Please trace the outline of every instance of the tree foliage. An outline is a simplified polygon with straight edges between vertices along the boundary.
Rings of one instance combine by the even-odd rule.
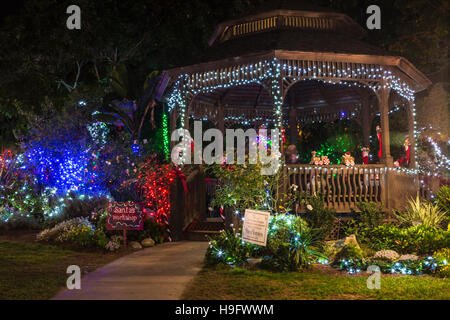
[[[0,131],[0,145],[8,146],[15,142],[14,134],[26,131],[28,122],[24,115],[42,114],[46,99],[51,101],[55,112],[59,112],[68,96],[86,86],[99,89],[100,99],[110,92],[111,72],[120,65],[126,65],[128,71],[139,84],[143,83],[149,72],[191,63],[199,57],[207,46],[207,41],[219,23],[240,15],[268,0],[189,0],[155,0],[151,1],[141,0],[130,1],[108,0],[98,1],[80,0],[76,3],[81,9],[81,30],[67,30],[66,25],[66,8],[73,3],[68,0],[25,0],[19,13],[8,15],[1,21],[0,35],[0,119],[3,125]],[[369,31],[369,41],[404,56],[425,72],[435,72],[447,66],[445,40],[447,36],[447,2],[442,0],[382,1],[362,0],[316,0],[315,4],[330,7],[348,14],[364,27],[367,16],[365,10],[369,4],[379,4],[382,12],[382,30]]]

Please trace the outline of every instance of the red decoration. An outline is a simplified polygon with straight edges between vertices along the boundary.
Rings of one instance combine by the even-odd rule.
[[[157,222],[165,224],[170,235],[169,225],[170,203],[170,196],[169,187],[176,177],[176,173],[170,164],[161,164],[154,159],[149,159],[140,169],[140,174],[138,175],[137,190],[141,197],[145,202],[147,209],[154,212],[153,215]],[[169,242],[171,239],[169,235]]]
[[[381,160],[382,154],[382,147],[381,134],[382,130],[381,132],[381,128],[382,127],[378,126],[377,125],[376,130],[379,142],[379,149],[378,156]]]
[[[186,181],[186,175],[179,169],[175,167],[173,169],[174,174],[178,177],[179,177],[182,183],[184,188],[184,192],[187,193],[188,193],[188,187]]]
[[[361,147],[362,155],[363,164],[368,164],[369,160],[369,154],[370,148],[366,147],[363,147],[362,149]]]
[[[406,138],[403,145],[404,152],[404,156],[396,161],[395,161],[394,165],[397,166],[401,166],[408,167],[410,162],[410,147],[411,143],[409,138],[407,136]]]

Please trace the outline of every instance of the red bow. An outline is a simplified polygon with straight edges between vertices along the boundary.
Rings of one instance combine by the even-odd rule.
[[[180,178],[184,188],[185,193],[188,193],[188,187],[186,181],[186,175],[179,169],[175,167],[173,169],[174,174],[178,177]]]

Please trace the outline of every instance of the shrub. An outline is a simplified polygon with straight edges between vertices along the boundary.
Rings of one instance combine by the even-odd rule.
[[[224,165],[215,164],[208,167],[208,171],[220,180],[216,187],[215,194],[212,206],[217,207],[231,207],[233,211],[237,210],[243,213],[246,208],[277,211],[277,208],[271,208],[272,203],[268,198],[267,191],[270,197],[271,186],[270,183],[274,177],[260,174],[263,166],[259,161],[257,164],[250,164],[247,158],[245,164],[222,164]]]
[[[441,211],[445,212],[446,216],[450,219],[450,186],[443,186],[439,191],[436,197],[437,201],[437,205],[440,209]]]
[[[13,230],[21,229],[22,230],[37,230],[42,229],[39,220],[34,217],[24,213],[16,211],[15,209],[10,207],[6,205],[6,206],[0,208],[0,231]]]
[[[222,264],[237,265],[241,265],[246,264],[248,259],[252,256],[252,252],[256,247],[251,244],[243,242],[239,233],[235,234],[229,230],[225,230],[216,237],[210,240],[210,244],[207,250],[205,258],[206,263],[210,265]]]
[[[450,248],[444,248],[438,251],[437,251],[433,254],[433,258],[437,260],[439,264],[438,270],[437,271],[437,275],[440,277],[450,277]]]
[[[369,201],[365,200],[367,201],[362,201],[357,203],[357,207],[360,211],[359,220],[364,228],[373,228],[378,226],[382,224],[385,215],[384,210],[382,205],[379,205],[375,202]]]
[[[58,223],[54,227],[45,229],[37,235],[37,241],[60,241],[64,239],[71,228],[80,225],[84,226],[85,225],[90,225],[89,221],[85,218],[76,218],[69,220]]]
[[[428,254],[440,249],[450,247],[450,232],[437,228],[424,225],[412,226],[408,228],[400,228],[391,224],[386,225],[381,225],[370,231],[370,238],[365,239],[365,240],[369,246],[376,250],[382,250],[387,249],[394,250],[400,253],[407,253]]]
[[[335,265],[340,263],[340,261],[349,259],[354,260],[362,259],[363,257],[363,253],[361,249],[357,246],[354,244],[349,244],[345,245],[341,250],[337,252],[333,259],[333,264]]]
[[[314,248],[318,241],[313,235],[311,231],[307,226],[306,222],[298,216],[290,215],[271,216],[269,224],[269,230],[267,242],[267,246],[263,251],[267,254],[262,264],[265,267],[279,271],[294,271],[303,268],[308,268],[315,259],[324,257]]]
[[[414,225],[416,223],[420,223],[426,226],[433,227],[439,227],[443,222],[446,219],[445,212],[440,210],[439,207],[427,202],[421,201],[418,195],[417,195],[416,199],[409,200],[409,207],[404,210],[394,213],[400,222],[408,226]]]
[[[303,217],[315,234],[316,234],[317,240],[323,241],[329,236],[333,228],[335,219],[334,215],[334,211],[326,208],[325,209],[323,197],[319,195],[312,195],[304,194],[299,197],[306,207],[306,213]]]
[[[165,225],[157,221],[153,218],[149,217],[144,219],[143,230],[133,230],[127,232],[127,238],[131,241],[141,241],[147,238],[151,238],[157,243],[163,243],[167,239],[169,235],[167,229]]]
[[[97,247],[104,248],[108,242],[108,238],[102,229],[97,229],[89,222],[87,218],[81,218],[79,217],[59,223],[52,228],[46,229],[39,233],[37,236],[38,241],[51,241],[63,243],[70,243],[84,247]]]
[[[65,199],[65,206],[61,214],[61,218],[64,220],[67,220],[78,217],[90,217],[94,211],[96,213],[99,210],[105,210],[107,206],[108,200],[106,197],[96,197],[98,196],[91,197],[87,197],[83,196],[79,197],[75,197],[75,195],[71,195],[73,196]]]

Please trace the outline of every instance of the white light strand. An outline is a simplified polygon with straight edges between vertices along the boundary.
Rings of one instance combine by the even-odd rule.
[[[281,91],[280,83],[289,77],[292,81],[313,80],[351,87],[365,87],[376,91],[382,88],[390,88],[409,101],[412,101],[412,113],[415,117],[414,91],[404,82],[389,70],[384,70],[383,67],[367,68],[363,66],[355,70],[348,67],[344,69],[339,69],[334,66],[326,65],[322,63],[320,67],[317,62],[308,61],[308,68],[292,66],[285,63],[281,64],[276,57],[271,60],[266,60],[238,67],[222,69],[220,72],[216,70],[191,74],[183,74],[178,77],[168,98],[169,113],[175,107],[179,105],[181,126],[184,127],[186,116],[186,98],[189,94],[193,96],[202,93],[212,92],[219,89],[258,83],[266,87],[264,81],[269,79],[269,88],[274,102],[275,124],[276,128],[282,130],[283,122],[282,112],[283,98]],[[384,86],[364,84],[360,80],[378,81],[385,80]],[[414,124],[415,150],[417,150],[417,139],[416,122],[413,117]],[[394,168],[388,168],[408,172],[416,172],[416,169]],[[339,81],[324,80],[320,77],[336,77]],[[281,69],[286,76],[282,77]],[[417,164],[417,151],[415,157]]]

